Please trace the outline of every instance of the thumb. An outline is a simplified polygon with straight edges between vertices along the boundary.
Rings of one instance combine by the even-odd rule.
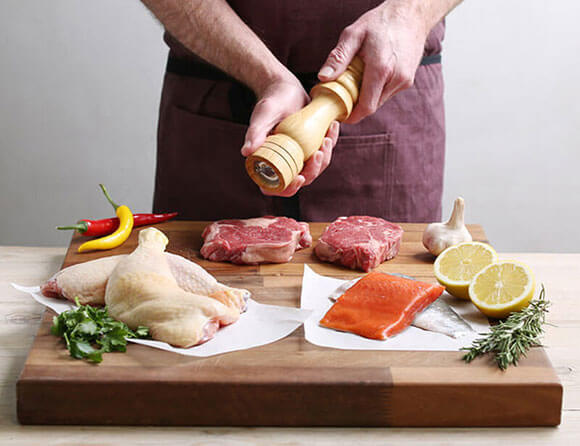
[[[240,153],[246,157],[255,152],[263,143],[269,133],[279,121],[277,113],[270,99],[264,99],[257,103],[251,116],[249,126],[245,136],[245,141]]]
[[[343,73],[358,51],[362,42],[362,36],[351,28],[347,27],[343,31],[336,46],[332,49],[320,70],[318,76],[321,81],[329,81],[334,80]]]

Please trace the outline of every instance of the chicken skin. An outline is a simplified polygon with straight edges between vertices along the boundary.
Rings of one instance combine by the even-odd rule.
[[[240,312],[238,308],[226,305],[217,299],[187,291],[181,288],[173,274],[167,257],[164,252],[168,239],[162,232],[154,228],[148,228],[139,232],[139,244],[135,251],[118,262],[107,282],[105,294],[105,302],[112,317],[125,323],[133,329],[140,325],[148,327],[153,338],[180,347],[190,347],[211,339],[219,327],[233,323],[239,318]]]

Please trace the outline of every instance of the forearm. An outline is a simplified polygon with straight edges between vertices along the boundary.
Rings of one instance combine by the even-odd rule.
[[[425,24],[425,29],[427,33],[452,10],[464,0],[412,0],[413,6]]]
[[[255,34],[238,16],[224,0],[142,0],[164,26],[169,33],[195,54],[248,86],[258,95],[269,85],[277,80],[289,77],[291,73],[283,66]]]

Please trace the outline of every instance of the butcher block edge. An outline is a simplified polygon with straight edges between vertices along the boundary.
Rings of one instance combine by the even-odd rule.
[[[517,366],[501,373],[486,357],[465,365],[457,352],[412,351],[349,351],[321,348],[305,342],[301,328],[285,339],[263,347],[206,358],[185,357],[137,345],[130,345],[126,354],[108,354],[100,366],[70,359],[59,340],[49,333],[54,312],[47,309],[17,385],[17,414],[21,424],[92,425],[228,426],[502,426],[555,426],[561,422],[562,387],[543,349],[537,347]],[[298,306],[303,263],[335,277],[353,277],[355,273],[333,265],[319,264],[310,249],[297,252],[291,264],[256,267],[241,267],[228,264],[207,262],[199,258],[200,234],[207,223],[180,221],[158,225],[170,238],[169,250],[195,259],[219,279],[231,285],[246,283],[259,301]],[[399,256],[378,268],[386,272],[412,272],[416,277],[432,281],[432,258],[427,257],[419,242],[424,224],[403,224],[405,234]],[[62,266],[90,259],[75,254],[81,237],[75,236]],[[125,246],[93,257],[130,252],[136,244],[135,231]],[[477,225],[469,225],[475,240],[486,240],[483,229]],[[326,224],[312,223],[311,230],[315,243]]]

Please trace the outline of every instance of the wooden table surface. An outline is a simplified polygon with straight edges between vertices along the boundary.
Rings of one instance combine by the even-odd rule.
[[[0,385],[0,443],[19,445],[80,445],[113,445],[122,442],[128,444],[200,444],[271,445],[320,444],[325,445],[348,444],[370,445],[391,443],[400,444],[452,444],[456,443],[477,445],[499,440],[528,445],[539,444],[564,445],[575,444],[580,436],[580,357],[577,345],[580,339],[580,315],[575,305],[580,298],[580,254],[501,254],[502,258],[518,259],[530,265],[536,274],[538,281],[545,284],[552,306],[548,320],[555,326],[548,326],[545,341],[548,354],[564,386],[562,424],[556,428],[442,428],[436,429],[370,428],[203,428],[36,426],[20,426],[16,421],[15,382],[22,368],[39,323],[43,307],[10,286],[10,282],[26,285],[39,284],[60,268],[66,248],[0,247]]]

